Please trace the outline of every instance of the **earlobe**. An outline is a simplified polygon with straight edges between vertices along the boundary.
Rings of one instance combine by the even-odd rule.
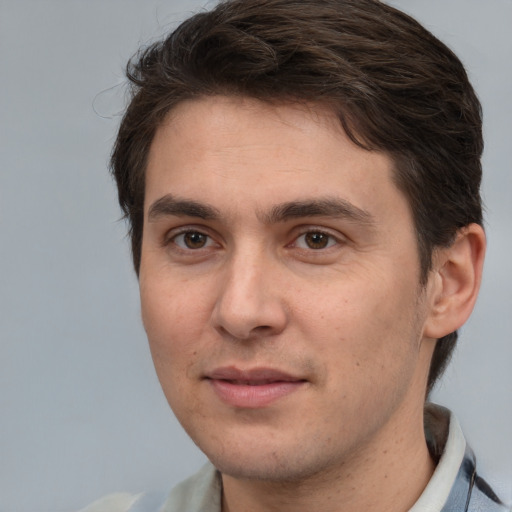
[[[453,244],[449,247],[440,249],[435,253],[434,268],[429,281],[431,281],[430,313],[425,324],[424,335],[431,338],[438,339],[460,328],[470,316],[476,301],[481,281],[486,242],[485,232],[479,224],[471,224],[459,230]]]

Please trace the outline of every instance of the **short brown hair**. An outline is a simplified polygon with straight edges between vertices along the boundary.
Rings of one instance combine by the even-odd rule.
[[[137,272],[140,264],[146,160],[155,132],[171,109],[183,100],[217,94],[246,96],[266,101],[302,101],[322,103],[336,113],[344,129],[353,142],[366,149],[384,151],[395,160],[395,183],[408,198],[417,232],[422,284],[426,283],[434,248],[450,245],[458,229],[474,222],[482,225],[482,211],[480,195],[482,139],[481,107],[462,64],[455,54],[411,17],[377,0],[228,0],[220,3],[212,10],[193,15],[166,38],[141,51],[128,63],[127,74],[132,86],[130,103],[122,120],[111,158],[111,170],[117,182],[120,204],[129,222],[134,265]],[[429,391],[448,363],[457,338],[456,331],[438,340],[431,365],[428,383]]]

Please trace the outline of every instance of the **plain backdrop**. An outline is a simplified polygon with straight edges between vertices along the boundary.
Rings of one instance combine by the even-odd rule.
[[[108,492],[167,489],[199,467],[204,459],[182,431],[168,408],[155,376],[139,314],[138,292],[114,189],[106,165],[124,101],[123,68],[129,56],[196,10],[206,2],[167,0],[0,0],[0,508],[2,512],[55,512],[76,510]],[[512,80],[512,0],[395,0],[391,3],[414,15],[462,57],[482,101],[485,115],[484,199],[486,204],[489,247],[482,292],[474,315],[463,331],[454,361],[435,394],[435,400],[454,409],[478,457],[481,471],[505,500],[512,503],[512,270],[511,86]]]

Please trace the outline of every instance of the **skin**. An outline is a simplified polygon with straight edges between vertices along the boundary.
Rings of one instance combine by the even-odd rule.
[[[393,162],[386,154],[365,151],[349,141],[333,115],[318,105],[273,105],[250,99],[218,96],[184,102],[177,106],[157,132],[149,155],[146,179],[145,214],[140,280],[142,315],[158,377],[170,405],[188,434],[223,474],[223,511],[316,510],[409,510],[421,493],[434,470],[423,434],[423,406],[428,369],[436,338],[455,330],[470,313],[478,287],[484,243],[482,231],[472,226],[456,240],[453,250],[436,253],[434,268],[425,287],[419,286],[419,259],[411,213],[406,199],[392,181]],[[262,367],[285,372],[301,382],[293,391],[260,407],[239,407],[223,400],[209,378],[217,368],[249,370]]]

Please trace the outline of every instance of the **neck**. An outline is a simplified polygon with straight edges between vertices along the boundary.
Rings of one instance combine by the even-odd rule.
[[[307,512],[319,510],[326,512],[359,512],[363,510],[378,510],[382,512],[405,512],[410,509],[419,497],[430,479],[434,469],[434,464],[430,457],[423,432],[423,408],[418,407],[413,418],[409,411],[405,418],[399,414],[399,420],[390,423],[356,453],[349,455],[342,463],[300,481],[286,482],[276,482],[243,480],[223,475],[223,512]]]

